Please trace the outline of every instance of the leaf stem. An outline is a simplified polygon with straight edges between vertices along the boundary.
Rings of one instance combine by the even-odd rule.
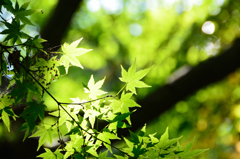
[[[127,86],[127,82],[119,91],[115,96],[116,98],[122,90]]]
[[[63,52],[49,52],[52,53],[65,54]]]

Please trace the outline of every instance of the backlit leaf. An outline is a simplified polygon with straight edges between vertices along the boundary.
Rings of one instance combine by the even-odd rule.
[[[92,50],[93,49],[86,49],[80,48],[76,48],[82,39],[82,38],[73,42],[69,45],[68,43],[64,43],[61,48],[63,52],[63,54],[61,58],[60,59],[61,64],[64,65],[66,72],[67,74],[68,72],[69,66],[69,62],[70,63],[75,66],[79,67],[83,69],[83,66],[82,66],[77,58],[77,56],[80,56]]]
[[[136,89],[134,88],[139,88],[150,87],[150,86],[141,81],[138,80],[140,80],[148,73],[151,68],[146,69],[138,71],[137,73],[136,70],[136,61],[135,61],[132,66],[128,69],[128,73],[121,65],[122,73],[122,77],[119,78],[121,81],[126,83],[127,84],[126,89],[127,90],[131,91],[132,93],[136,94]]]
[[[48,143],[49,141],[51,145],[52,143],[52,134],[54,133],[51,127],[48,129],[44,128],[46,127],[40,127],[39,125],[38,129],[39,130],[29,137],[38,137],[38,136],[40,137],[38,146],[37,150],[39,150],[39,149],[44,143],[48,141]]]
[[[2,119],[9,132],[10,132],[10,121],[9,116],[3,109],[2,114]]]
[[[91,77],[88,83],[88,88],[84,88],[85,93],[88,93],[90,98],[92,99],[96,99],[98,97],[96,96],[100,96],[107,93],[108,92],[103,91],[100,89],[102,86],[104,82],[105,78],[95,83],[93,76],[92,74]]]

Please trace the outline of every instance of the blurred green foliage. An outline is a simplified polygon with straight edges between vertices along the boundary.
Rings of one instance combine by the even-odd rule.
[[[86,55],[81,56],[80,60],[87,70],[87,72],[74,67],[70,67],[68,76],[64,76],[57,82],[52,84],[50,91],[59,99],[70,102],[69,97],[84,97],[84,93],[80,91],[83,83],[87,81],[92,73],[96,74],[97,80],[99,80],[106,76],[106,81],[109,85],[105,86],[108,91],[116,90],[120,87],[115,82],[120,74],[120,64],[124,66],[129,66],[136,58],[137,62],[137,66],[142,68],[155,65],[144,80],[148,83],[153,86],[151,91],[171,81],[173,77],[169,77],[172,73],[181,68],[195,66],[200,62],[218,54],[220,51],[229,47],[235,38],[239,36],[240,24],[240,2],[232,0],[196,0],[192,1],[178,0],[130,0],[114,0],[110,1],[104,0],[85,0],[73,17],[71,25],[67,32],[67,36],[61,41],[70,42],[84,36],[84,40],[81,44],[82,48],[94,49]],[[222,159],[233,158],[237,159],[240,154],[240,143],[239,139],[240,127],[240,71],[236,71],[222,81],[202,89],[186,99],[176,104],[174,108],[162,115],[151,124],[150,132],[160,132],[157,134],[162,134],[168,125],[169,126],[170,136],[174,137],[184,135],[182,142],[189,142],[194,136],[197,148],[211,148],[198,158]],[[32,0],[31,8],[41,8],[43,12],[42,16],[36,15],[32,16],[32,20],[38,25],[40,30],[45,25],[53,10],[57,3],[57,0],[41,0],[43,1]],[[143,99],[149,92],[147,90],[137,92]],[[46,105],[52,102],[46,97]],[[18,0],[21,4],[27,0]],[[34,32],[30,27],[28,32]],[[67,85],[64,83],[72,83]]]
[[[191,138],[196,137],[196,142],[198,143],[198,147],[208,147],[211,149],[209,151],[198,157],[203,159],[206,158],[235,158],[239,158],[239,150],[240,116],[240,107],[239,102],[240,92],[239,94],[240,70],[228,76],[225,80],[209,86],[196,92],[195,94],[187,98],[186,100],[178,102],[173,109],[160,116],[151,126],[153,126],[148,130],[151,132],[159,131],[159,128],[163,128],[169,126],[172,130],[169,135],[176,136],[181,134],[184,135],[183,142],[190,141]],[[161,134],[164,130],[160,130]]]

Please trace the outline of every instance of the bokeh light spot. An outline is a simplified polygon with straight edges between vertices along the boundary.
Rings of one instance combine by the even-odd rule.
[[[197,126],[197,127],[199,131],[203,131],[207,128],[207,124],[208,125],[206,120],[202,119],[200,119],[199,121],[198,119]]]
[[[205,92],[207,91],[201,90],[197,92],[196,99],[200,102],[205,102],[208,98],[208,94]]]
[[[219,127],[218,132],[220,137],[221,136],[227,135],[232,128],[232,124],[230,119],[229,118],[225,118],[225,121],[223,122],[222,123]]]
[[[238,105],[234,107],[233,112],[235,117],[240,118],[240,105]]]
[[[217,4],[220,6],[222,6],[223,5],[225,0],[217,0]]]
[[[237,127],[235,127],[238,132],[240,133],[240,121],[238,121],[235,126]]]
[[[108,14],[116,14],[121,13],[121,12],[123,8],[123,1],[121,0],[100,0],[101,5]]]
[[[140,25],[136,23],[132,24],[131,24],[129,29],[130,33],[134,36],[138,36],[141,35],[143,30],[142,29],[141,25]]]
[[[207,21],[203,24],[202,29],[202,31],[206,34],[213,34],[215,30],[215,26],[213,22],[209,21]]]
[[[100,2],[99,4],[99,0],[89,0],[87,3],[87,7],[89,11],[93,12],[97,12],[101,7]]]
[[[239,98],[240,96],[240,86],[238,86],[238,87],[234,89],[233,94],[233,95],[235,98]]]
[[[239,154],[240,152],[240,141],[238,141],[235,145],[236,150]]]
[[[180,113],[184,113],[188,111],[188,104],[186,102],[182,101],[181,101],[177,103],[176,106],[176,110]]]

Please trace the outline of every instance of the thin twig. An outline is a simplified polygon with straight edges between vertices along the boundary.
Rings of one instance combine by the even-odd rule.
[[[58,102],[61,104],[74,105],[80,105],[88,103],[91,103],[105,98],[112,97],[117,97],[112,95],[108,95],[97,99],[96,99],[89,101],[78,103],[68,103]]]
[[[116,149],[129,157],[132,158],[132,156],[131,156],[122,150],[104,141],[100,139],[95,136],[94,137],[95,133],[91,133],[84,129],[82,127],[71,115],[61,104],[54,96],[53,98],[53,95],[45,88],[44,87],[25,67],[25,66],[20,63],[21,67],[32,77],[45,92],[60,106],[68,115],[77,125],[80,129],[80,130],[85,132],[90,135],[94,138]],[[110,96],[112,95],[107,95]],[[98,98],[97,100],[99,100]],[[90,102],[89,100],[88,102]]]

